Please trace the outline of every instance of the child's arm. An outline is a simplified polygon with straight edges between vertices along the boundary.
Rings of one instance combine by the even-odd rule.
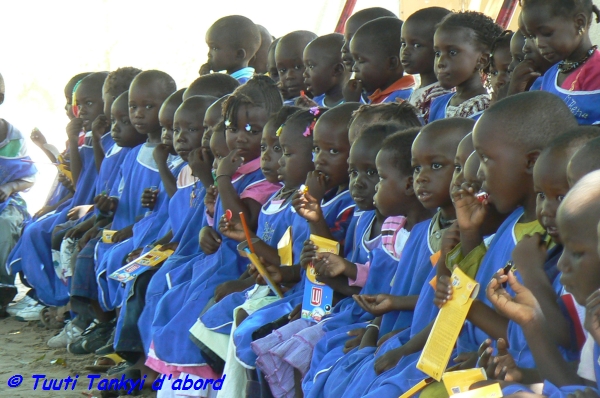
[[[176,193],[177,189],[177,180],[169,168],[167,164],[168,157],[171,149],[169,145],[164,144],[160,144],[153,150],[153,156],[158,168],[162,183],[167,193],[170,198]]]
[[[403,357],[423,350],[433,326],[434,321],[431,321],[427,326],[407,342],[401,346],[387,352],[376,359],[374,367],[377,374],[380,374],[390,369],[394,368]]]
[[[93,121],[92,126],[92,132],[93,148],[95,164],[97,171],[99,172],[102,163],[105,157],[104,149],[101,142],[102,136],[108,132],[110,128],[110,122],[104,114],[101,114]]]
[[[199,179],[204,187],[208,190],[214,183],[212,172],[212,165],[213,161],[212,156],[208,150],[204,148],[196,148],[189,153],[188,158],[188,163],[192,171],[192,175]]]
[[[238,242],[246,241],[246,237],[239,218],[232,218],[229,222],[224,214],[219,221],[218,230],[225,236]],[[250,231],[253,246],[257,256],[264,258],[269,264],[280,265],[280,259],[277,248],[271,246],[259,238],[257,236],[253,231]]]
[[[308,192],[296,192],[292,198],[292,204],[299,215],[308,221],[311,234],[314,234],[332,240],[336,240],[331,231],[324,218],[320,204],[326,192],[325,177],[317,172],[313,171],[308,173],[306,181]],[[343,247],[339,249],[343,252]]]
[[[0,185],[0,203],[5,202],[12,194],[20,192],[30,188],[35,184],[32,182],[19,179],[20,180],[11,181],[5,184]]]
[[[30,138],[34,144],[40,148],[44,152],[48,158],[52,163],[56,163],[58,161],[55,155],[52,151],[48,149],[47,145],[47,141],[45,137],[38,128],[34,128],[30,136]]]
[[[393,311],[410,311],[415,309],[419,295],[407,296],[398,296],[387,294],[377,294],[375,295],[354,295],[353,298],[362,309],[376,316],[380,316]]]
[[[83,120],[79,118],[75,118],[69,122],[66,129],[68,137],[69,145],[70,166],[70,170],[72,174],[73,180],[73,185],[76,186],[80,175],[82,170],[82,162],[81,157],[79,151],[79,135],[83,128]]]

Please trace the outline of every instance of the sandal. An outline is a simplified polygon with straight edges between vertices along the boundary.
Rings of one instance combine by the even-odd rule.
[[[93,365],[85,366],[85,369],[92,372],[102,372],[102,373],[106,372],[110,369],[120,364],[125,361],[121,357],[116,354],[109,354],[96,359]]]

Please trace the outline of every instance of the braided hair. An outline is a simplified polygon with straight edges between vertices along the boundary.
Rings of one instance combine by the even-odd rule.
[[[451,29],[462,28],[466,28],[474,31],[475,41],[483,52],[490,52],[493,44],[497,37],[501,36],[503,29],[495,23],[493,19],[480,12],[470,11],[463,11],[449,14],[436,26],[436,29],[447,28]]]
[[[225,121],[231,121],[237,118],[238,110],[243,106],[252,106],[264,108],[269,116],[279,111],[283,105],[283,101],[279,89],[272,79],[263,75],[255,75],[243,85],[237,88],[224,102],[222,113]]]
[[[129,89],[130,84],[137,75],[143,71],[137,68],[131,67],[123,67],[109,73],[104,83],[104,91],[109,92],[117,96]]]

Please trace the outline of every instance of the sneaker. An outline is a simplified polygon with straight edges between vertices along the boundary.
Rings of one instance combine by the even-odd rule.
[[[40,319],[40,313],[46,306],[40,303],[36,303],[25,308],[19,311],[15,316],[16,320],[23,322],[35,321]]]
[[[34,305],[38,303],[37,301],[30,297],[26,295],[22,299],[15,303],[8,306],[7,308],[7,312],[12,316],[16,316],[18,312],[22,310],[31,305]]]
[[[115,321],[99,323],[94,323],[88,327],[79,340],[68,345],[67,349],[69,353],[77,355],[82,355],[95,352],[98,349],[104,346],[110,338],[115,326]]]
[[[47,344],[51,348],[66,348],[69,344],[78,340],[83,332],[84,331],[69,321],[61,331],[60,333],[50,339]]]

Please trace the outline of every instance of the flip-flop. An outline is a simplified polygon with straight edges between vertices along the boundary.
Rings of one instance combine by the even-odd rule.
[[[109,355],[102,356],[96,359],[93,365],[85,366],[86,370],[94,372],[105,372],[114,367],[120,364],[125,361],[117,354],[107,354]]]

